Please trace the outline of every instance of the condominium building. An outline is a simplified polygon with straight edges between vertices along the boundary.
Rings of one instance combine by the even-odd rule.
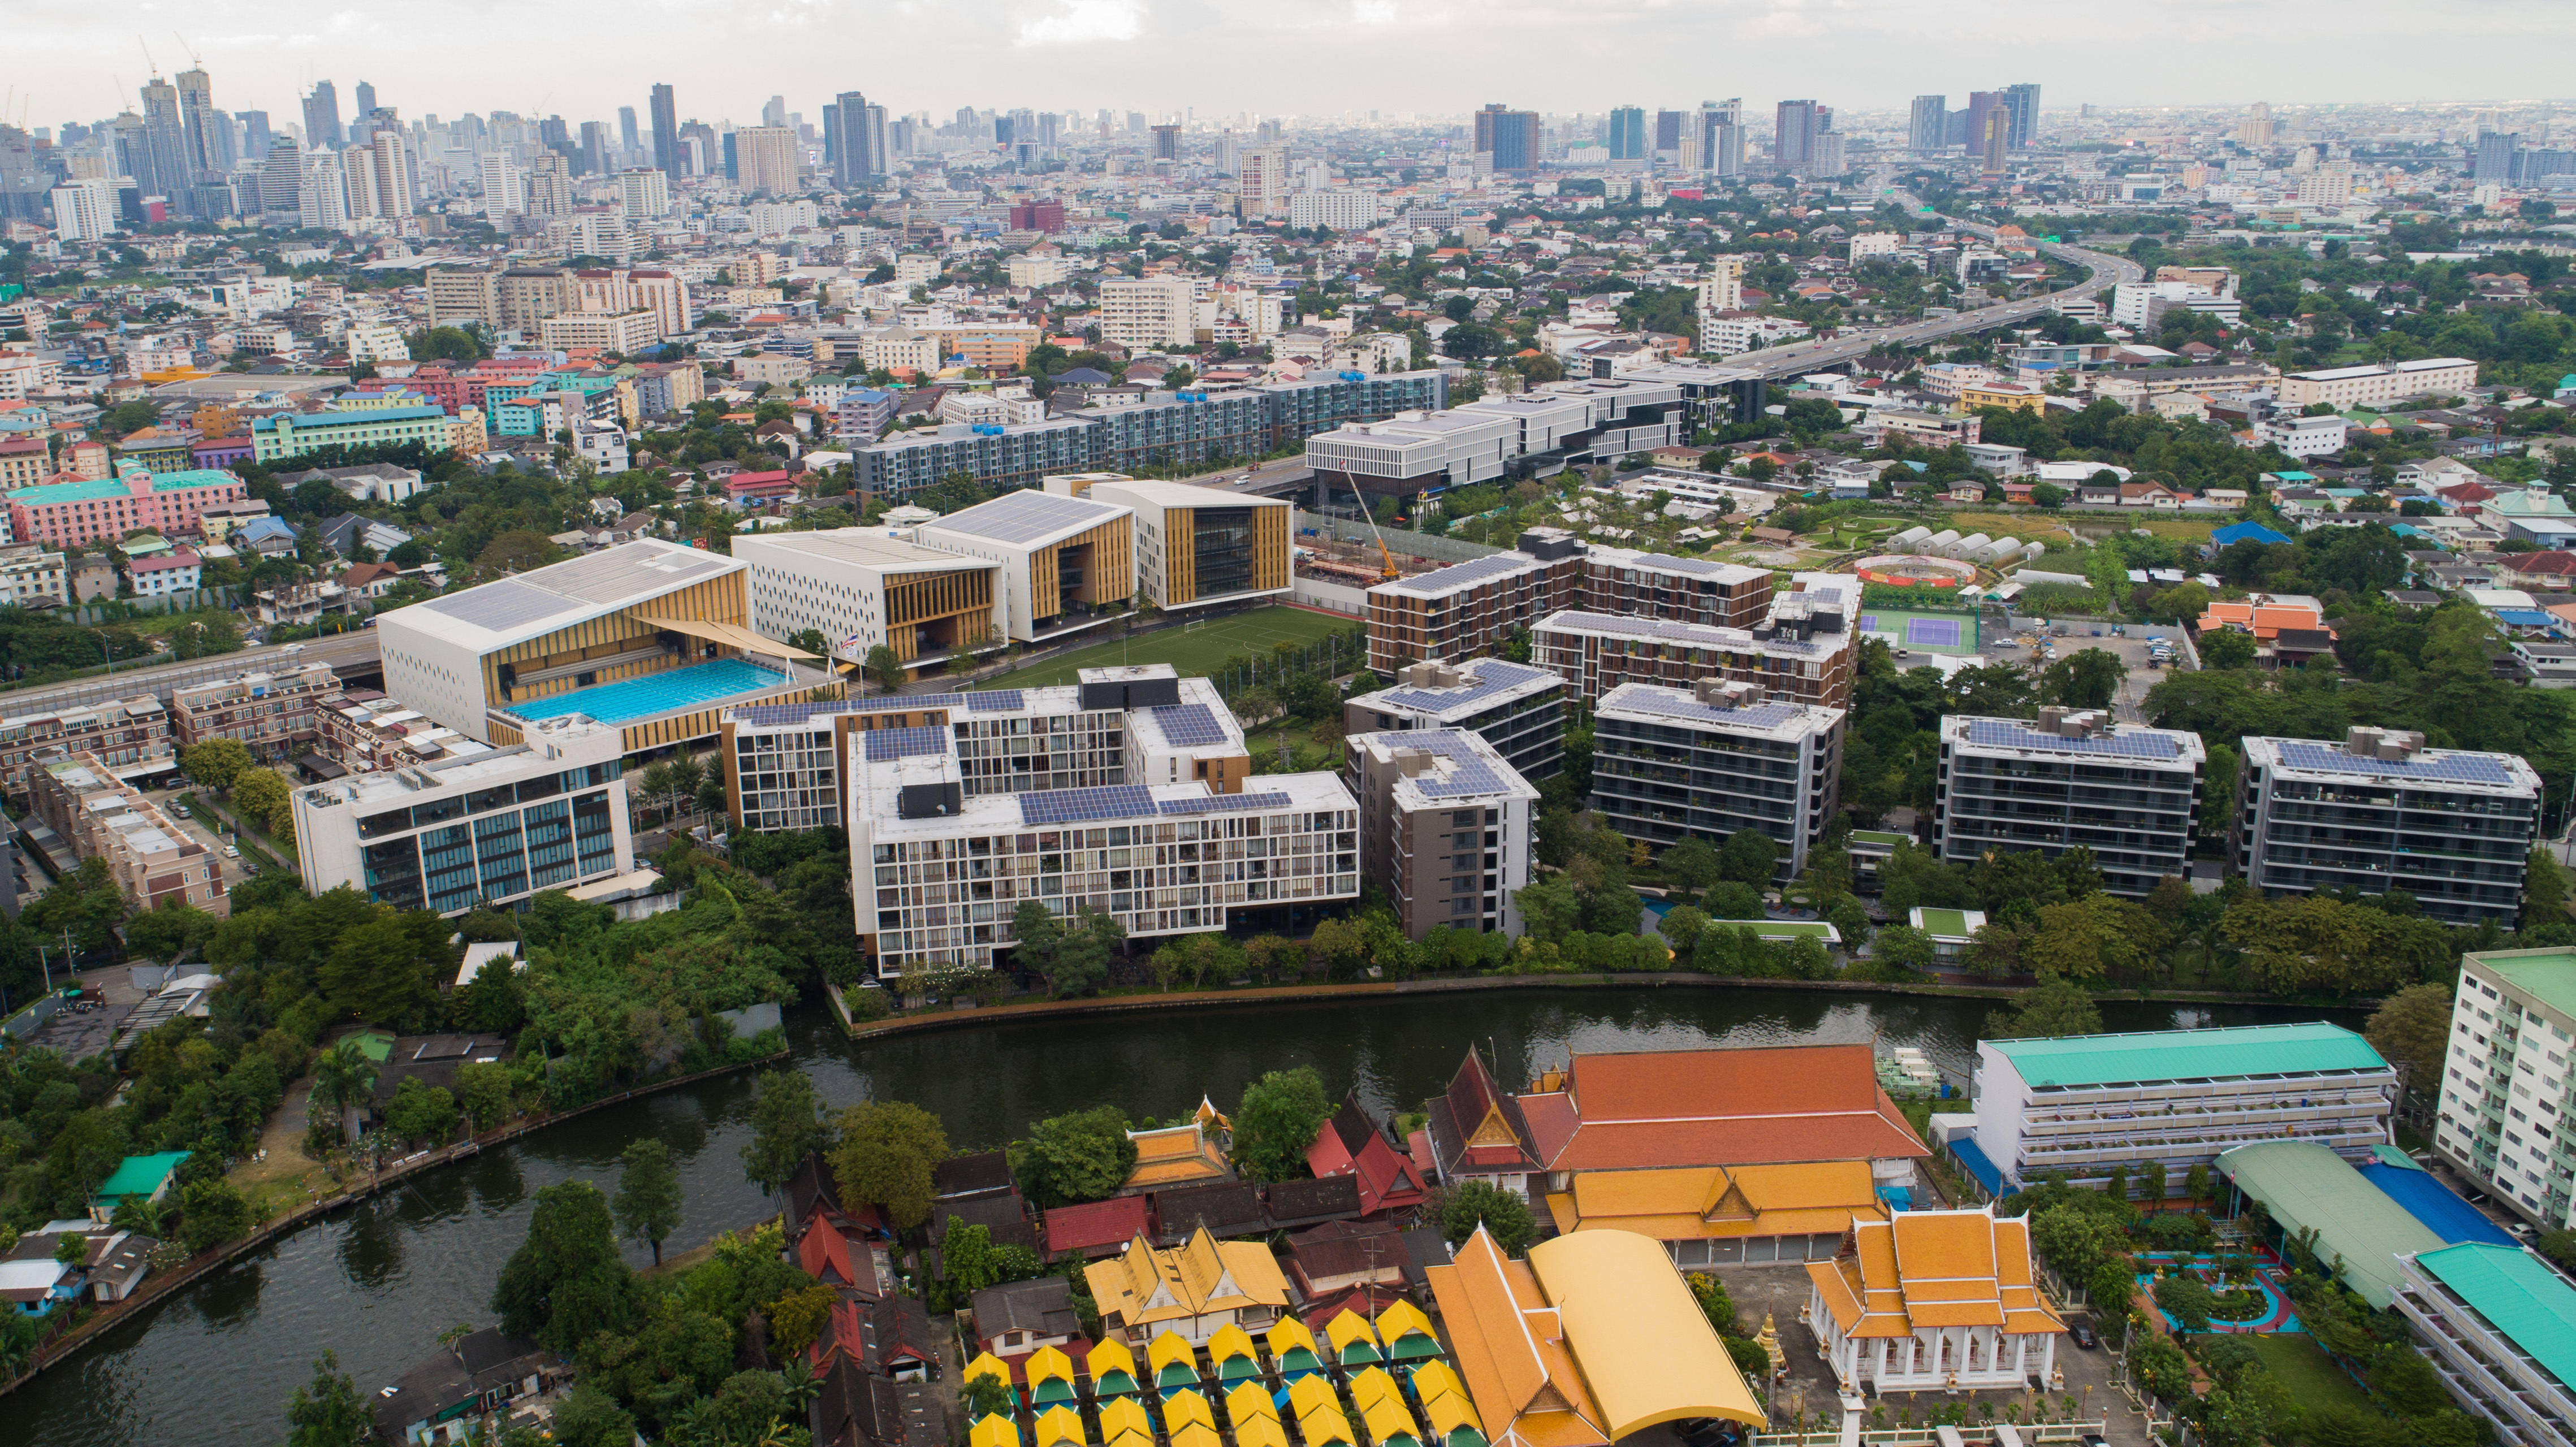
[[[2210,1165],[2227,1149],[2257,1141],[2301,1140],[2322,1144],[2355,1163],[2369,1160],[2376,1146],[2393,1143],[2393,1114],[2400,1090],[2397,1073],[2361,1036],[2332,1024],[2310,1023],[1980,1042],[1973,1084],[1975,1132],[1952,1140],[1952,1151],[1990,1193],[1998,1196],[2060,1176],[2078,1187],[2101,1188],[2116,1169],[2136,1181],[2146,1162],[2164,1164],[2168,1194],[2180,1194],[2190,1167]]]
[[[745,195],[786,195],[798,189],[799,150],[795,132],[783,126],[737,127],[732,136],[738,184]]]
[[[486,752],[491,747],[437,721],[409,706],[369,689],[343,690],[336,697],[319,703],[314,714],[317,735],[315,755],[307,755],[298,762],[307,773],[324,778],[333,777],[332,769],[348,773],[368,773]]]
[[[244,744],[255,758],[272,763],[284,761],[298,746],[309,749],[319,741],[319,709],[341,696],[341,683],[329,665],[316,662],[297,669],[246,672],[232,679],[172,689],[169,707],[175,746],[182,752],[212,738],[228,738]]]
[[[1414,661],[1461,660],[1499,650],[1515,633],[1536,628],[1546,617],[1579,602],[1585,582],[1583,543],[1558,529],[1535,529],[1521,535],[1517,551],[1486,556],[1377,585],[1367,591],[1369,668],[1387,675]]]
[[[757,833],[839,826],[847,815],[840,761],[851,756],[851,736],[881,729],[944,728],[960,702],[956,695],[786,702],[725,709],[720,722],[718,754],[727,786],[728,814],[734,829]]]
[[[243,500],[247,485],[232,473],[209,469],[157,471],[124,462],[115,478],[92,478],[21,488],[7,494],[11,540],[77,546],[99,541],[115,541],[134,531],[196,531],[203,508]]]
[[[389,447],[415,442],[432,454],[450,450],[449,416],[441,406],[376,408],[296,414],[284,413],[252,419],[249,427],[256,461],[265,464],[296,458],[313,452],[346,447]]]
[[[1383,891],[1409,938],[1420,940],[1436,927],[1519,935],[1523,929],[1514,896],[1527,882],[1540,794],[1483,735],[1460,729],[1432,728],[1352,735],[1345,739],[1345,778],[1359,802],[1363,857],[1370,879]]]
[[[2439,1094],[2434,1150],[2506,1205],[2548,1230],[2576,1223],[2576,1134],[2576,1068],[2576,950],[2545,948],[2471,953],[2463,957]]]
[[[1588,703],[1629,682],[1684,688],[1706,678],[1745,683],[1798,702],[1842,709],[1850,703],[1861,591],[1848,575],[1802,574],[1792,576],[1790,591],[1771,594],[1751,628],[1667,621],[1660,617],[1618,615],[1572,608],[1545,616],[1533,630],[1532,662],[1558,671],[1574,697]]]
[[[2528,856],[2539,827],[2540,777],[2526,760],[2511,754],[2425,749],[2421,733],[2354,727],[2342,743],[2255,737],[2243,738],[2238,803],[2237,864],[2245,880],[2270,894],[2290,894],[2352,886],[2369,895],[2399,889],[2414,895],[2426,915],[2448,924],[2473,926],[2490,920],[2509,928],[2520,915]]]
[[[507,906],[540,891],[594,882],[632,871],[633,856],[620,729],[581,717],[560,717],[527,724],[521,741],[452,759],[348,777],[296,790],[290,795],[303,883],[315,895],[346,883],[377,903],[454,915],[482,906]]]
[[[2412,397],[2464,392],[2478,384],[2478,365],[2474,360],[2444,356],[2284,374],[2279,381],[2279,406],[2293,410],[2320,403],[2339,408],[2383,404]]]
[[[1287,594],[1294,584],[1290,573],[1293,505],[1289,501],[1179,483],[1135,479],[1118,474],[1081,474],[1046,478],[1046,491],[1122,505],[1132,510],[1138,593],[1166,611]]]
[[[1773,574],[1767,569],[1604,546],[1587,548],[1584,608],[1590,612],[1748,630],[1760,624],[1774,594]]]
[[[862,663],[877,646],[889,647],[908,670],[932,666],[996,638],[999,583],[1004,564],[901,541],[879,530],[849,528],[825,531],[748,534],[736,538],[733,555],[745,563],[752,630],[772,637],[789,638],[810,629],[820,633],[833,657]]]
[[[1562,770],[1566,687],[1554,671],[1480,655],[1454,665],[1435,662],[1412,663],[1399,670],[1395,686],[1350,698],[1344,703],[1345,736],[1424,730],[1452,730],[1480,735],[1522,778],[1535,780],[1554,776]]]
[[[219,919],[229,916],[229,896],[213,853],[95,755],[77,751],[41,762],[28,773],[30,810],[68,844],[80,859],[101,858],[122,891],[147,911],[165,904],[192,906]]]
[[[1689,689],[1625,683],[1603,695],[1594,711],[1593,789],[1585,805],[1623,835],[1658,850],[1690,837],[1721,845],[1735,833],[1755,829],[1780,846],[1775,878],[1786,880],[1800,875],[1837,809],[1844,710],[1769,698],[1755,685],[1704,679]]]
[[[38,758],[80,753],[99,759],[121,778],[170,768],[173,758],[168,710],[159,698],[145,693],[124,700],[0,718],[0,787],[20,796],[27,791],[29,775]]]
[[[2491,1423],[2504,1447],[2576,1447],[2576,1287],[2528,1248],[2473,1241],[2399,1257],[2400,1279],[2392,1304],[2413,1326],[2437,1375],[2464,1410]]]
[[[1264,775],[1255,791],[1222,794],[1196,781],[967,796],[953,734],[948,729],[904,729],[856,735],[846,762],[856,924],[862,951],[881,978],[898,978],[909,970],[989,967],[1016,943],[1014,913],[1034,901],[1068,921],[1085,911],[1109,914],[1132,940],[1241,927],[1299,934],[1358,895],[1358,819],[1355,801],[1331,773]]]
[[[2053,859],[2078,846],[2091,850],[2109,893],[2142,898],[2165,877],[2187,875],[2206,751],[2197,733],[2114,723],[2107,711],[2052,708],[2043,708],[2037,721],[1961,716],[1943,716],[1935,804],[1934,849],[1945,861],[1965,865],[1998,851],[2036,850]]]
[[[1701,378],[1666,375],[1666,369],[1653,367],[1619,377],[1557,381],[1520,394],[1488,398],[1443,411],[1403,412],[1378,421],[1354,421],[1308,438],[1308,464],[1326,488],[1396,497],[1431,495],[1500,479],[1525,459],[1531,467],[1576,466],[1646,453],[1684,441]]]
[[[1326,229],[1337,232],[1365,230],[1376,225],[1381,218],[1381,198],[1376,192],[1356,189],[1297,190],[1287,200],[1288,225],[1293,229]]]
[[[1137,278],[1107,277],[1100,282],[1100,340],[1131,348],[1154,349],[1190,346],[1196,335],[1196,305],[1193,280],[1181,275],[1161,275]]]
[[[39,598],[68,603],[65,553],[48,549],[38,542],[0,545],[0,603],[23,607]]]

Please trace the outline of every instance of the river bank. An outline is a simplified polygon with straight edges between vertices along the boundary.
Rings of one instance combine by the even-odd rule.
[[[1407,981],[1319,982],[1292,985],[1112,994],[1061,1000],[1038,999],[991,1005],[966,1004],[866,1022],[855,1021],[837,991],[826,995],[845,1032],[857,1041],[918,1032],[991,1027],[997,1023],[1185,1009],[1214,1009],[1336,999],[1368,1000],[1502,990],[1600,989],[1681,989],[1788,990],[1962,999],[2012,1000],[2029,987],[1942,982],[1790,981],[1771,978],[1715,976],[1686,972],[1466,976]],[[2308,1003],[2249,993],[2183,990],[2148,990],[2096,995],[2101,1002],[2227,1005],[2329,1010],[2372,1009],[2378,1001]]]
[[[409,1176],[458,1163],[542,1129],[575,1120],[589,1113],[643,1097],[777,1062],[791,1053],[782,1049],[778,1054],[649,1083],[569,1110],[520,1119],[469,1140],[406,1157],[337,1192],[260,1223],[247,1236],[219,1245],[169,1270],[152,1272],[130,1297],[101,1307],[74,1329],[39,1345],[26,1372],[0,1383],[0,1396],[8,1395],[120,1326],[137,1320],[208,1275],[340,1211],[404,1184]]]

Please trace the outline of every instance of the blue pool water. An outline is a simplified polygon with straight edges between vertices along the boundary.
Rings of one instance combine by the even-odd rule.
[[[606,725],[652,716],[784,683],[786,674],[738,659],[724,659],[517,703],[509,711],[532,722],[580,712]]]

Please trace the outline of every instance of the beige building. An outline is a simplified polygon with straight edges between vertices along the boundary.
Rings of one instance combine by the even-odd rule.
[[[176,747],[182,751],[212,738],[227,738],[243,743],[256,759],[280,762],[300,746],[308,748],[318,739],[317,709],[341,696],[341,683],[330,666],[316,661],[299,669],[246,672],[232,679],[173,690],[169,707]]]
[[[189,905],[220,918],[228,917],[229,901],[214,855],[91,753],[78,752],[41,763],[28,776],[32,810],[83,859],[101,858],[123,891],[147,911],[166,903]]]
[[[1345,782],[1359,802],[1365,868],[1396,911],[1408,936],[1419,941],[1438,925],[1476,932],[1520,933],[1521,923],[1513,897],[1528,881],[1540,795],[1482,735],[1460,728],[1360,734],[1345,739]]]
[[[1152,349],[1189,346],[1195,339],[1195,286],[1189,278],[1172,274],[1140,278],[1110,278],[1102,280],[1100,294],[1100,339],[1127,347]]]
[[[663,335],[658,317],[648,310],[619,313],[570,313],[547,318],[540,325],[541,345],[549,349],[597,349],[628,355],[655,344]]]
[[[795,133],[785,127],[738,127],[733,134],[739,186],[744,193],[783,196],[798,190],[799,150]]]
[[[2280,378],[2279,401],[2285,409],[2321,403],[2339,408],[2373,405],[2430,394],[2461,392],[2477,384],[2478,363],[2464,358],[2448,357],[2291,373]]]

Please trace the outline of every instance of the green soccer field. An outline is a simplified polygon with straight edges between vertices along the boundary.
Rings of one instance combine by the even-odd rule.
[[[1307,645],[1337,630],[1358,625],[1358,621],[1298,608],[1275,606],[1208,621],[1196,627],[1175,627],[1121,641],[1113,641],[1078,650],[977,682],[975,688],[1031,688],[1074,684],[1080,669],[1134,664],[1169,663],[1183,676],[1209,676],[1231,656],[1268,656],[1274,645],[1285,640]]]

